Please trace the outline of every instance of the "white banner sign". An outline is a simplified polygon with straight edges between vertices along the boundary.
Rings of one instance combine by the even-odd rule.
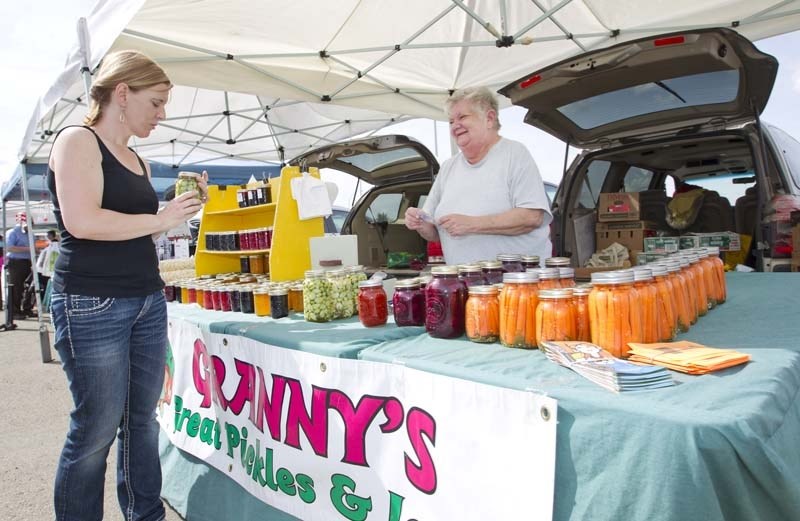
[[[394,521],[475,520],[548,520],[552,518],[556,432],[556,401],[535,393],[512,390],[414,370],[398,365],[325,357],[263,344],[246,338],[205,332],[189,322],[172,319],[170,331],[171,350],[163,400],[159,406],[159,420],[173,444],[225,473],[260,500],[304,520]]]

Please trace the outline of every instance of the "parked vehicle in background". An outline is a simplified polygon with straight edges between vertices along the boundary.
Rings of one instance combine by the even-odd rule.
[[[340,234],[345,220],[349,212],[349,209],[341,206],[332,206],[332,214],[324,219],[324,234],[333,234],[337,235]]]
[[[706,189],[695,222],[679,233],[732,231],[753,237],[746,262],[756,268],[769,270],[777,265],[775,259],[791,257],[789,213],[800,208],[800,143],[780,129],[758,121],[772,90],[778,67],[777,59],[758,50],[750,41],[730,29],[707,29],[639,39],[581,55],[531,73],[500,90],[513,104],[528,108],[525,121],[582,150],[565,174],[553,203],[554,219],[552,238],[557,254],[573,258],[573,265],[580,265],[595,249],[593,227],[601,192],[638,192],[643,213],[661,229],[679,234],[665,223],[666,206],[674,195],[689,185]]]

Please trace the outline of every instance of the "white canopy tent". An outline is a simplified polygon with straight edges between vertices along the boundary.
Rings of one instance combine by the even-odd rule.
[[[180,164],[236,157],[270,161],[289,159],[310,147],[378,128],[394,120],[410,117],[444,118],[442,106],[452,89],[478,85],[499,88],[539,68],[585,51],[649,35],[706,27],[731,27],[753,40],[800,29],[800,0],[456,0],[268,0],[99,0],[79,31],[80,38],[59,78],[38,101],[18,153],[22,161],[40,161],[46,158],[54,131],[70,121],[62,116],[72,110],[90,81],[89,74],[109,50],[134,48],[145,52],[163,66],[177,87],[170,108],[171,118],[148,139],[134,144],[143,157]],[[353,109],[383,112],[358,112]]]

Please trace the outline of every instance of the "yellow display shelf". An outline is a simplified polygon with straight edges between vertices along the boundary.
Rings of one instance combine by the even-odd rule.
[[[309,238],[324,236],[323,218],[317,218],[300,221],[296,202],[291,195],[291,179],[302,176],[298,167],[283,167],[280,176],[269,180],[273,203],[245,208],[238,208],[236,193],[240,186],[209,186],[208,201],[205,205],[201,221],[195,259],[196,275],[203,275],[240,271],[240,256],[261,253],[269,254],[270,280],[279,281],[302,279],[305,271],[311,267]],[[224,251],[206,251],[205,233],[259,228],[273,226],[272,244],[270,250]],[[312,176],[319,178],[319,171],[312,167],[309,171]]]

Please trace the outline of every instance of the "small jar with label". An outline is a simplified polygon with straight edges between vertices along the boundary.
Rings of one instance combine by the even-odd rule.
[[[289,288],[289,306],[291,311],[302,313],[304,309],[303,306],[303,287],[302,283],[293,283]]]
[[[503,271],[506,273],[513,272],[523,272],[524,270],[522,263],[522,255],[516,254],[497,254],[497,260],[501,262]]]
[[[202,283],[198,282],[195,286],[196,296],[196,302],[202,309],[204,306],[204,297],[205,287]]]
[[[382,280],[368,280],[359,282],[358,307],[358,311],[359,319],[365,327],[374,327],[386,324],[388,317],[388,307],[387,296],[384,289]]]
[[[427,285],[425,289],[426,305],[426,316],[425,327],[430,336],[438,338],[455,338],[461,336],[464,332],[464,317],[467,294],[467,286],[458,279],[458,271],[456,266],[434,266],[431,271],[433,278]]]
[[[199,182],[202,176],[200,174],[193,172],[179,172],[175,185],[175,196],[176,198],[187,192],[194,192],[199,200],[201,196],[199,189]]]
[[[418,278],[409,279],[399,280],[395,285],[395,291],[392,299],[393,307],[394,320],[397,326],[401,327],[412,326],[424,326],[425,322],[425,297]]]
[[[248,256],[249,260],[249,265],[250,273],[257,274],[266,274],[265,260],[265,256],[262,254],[252,254]]]
[[[203,292],[203,302],[202,307],[207,310],[214,310],[213,297],[213,286],[206,286]]]
[[[483,276],[486,284],[490,285],[504,282],[503,281],[503,274],[504,274],[502,262],[498,261],[483,261],[480,265],[482,269]]]
[[[544,341],[572,341],[577,340],[575,307],[573,301],[573,291],[569,288],[562,289],[540,290],[539,295],[539,301],[536,311],[536,334],[540,350]]]
[[[492,343],[497,341],[500,333],[499,324],[499,311],[498,290],[494,286],[488,285],[469,287],[465,313],[465,332],[468,339],[478,343]]]
[[[288,316],[289,307],[288,300],[288,290],[284,287],[274,287],[269,291],[270,307],[271,311],[270,311],[272,319],[279,319]]]
[[[243,313],[253,314],[255,312],[254,307],[254,302],[253,287],[250,285],[247,284],[239,286],[239,290],[240,310]]]
[[[254,311],[256,315],[262,317],[271,315],[270,298],[270,288],[265,286],[261,286],[253,290]]]
[[[249,206],[249,200],[247,196],[247,189],[237,189],[237,204],[239,208],[245,208]]]

